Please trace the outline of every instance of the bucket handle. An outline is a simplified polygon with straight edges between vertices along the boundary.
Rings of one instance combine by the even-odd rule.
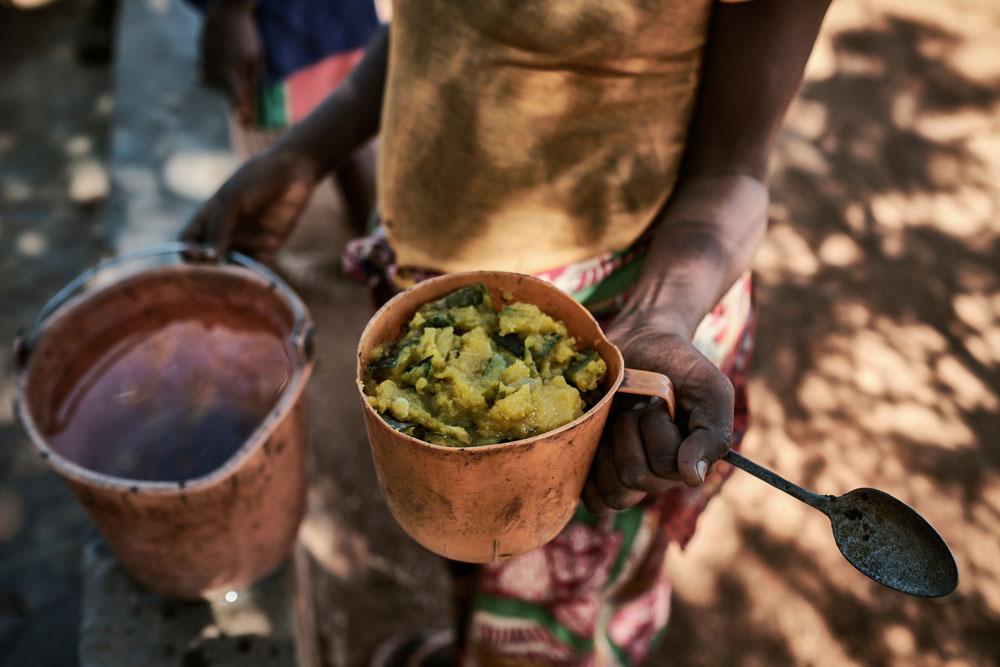
[[[47,301],[37,315],[28,334],[19,331],[15,336],[13,347],[14,362],[19,371],[23,369],[32,350],[35,346],[42,329],[50,316],[72,298],[86,291],[94,279],[101,275],[135,262],[168,255],[180,255],[190,262],[209,262],[218,260],[218,252],[213,247],[180,241],[174,241],[143,248],[108,259],[84,271]],[[292,340],[307,360],[311,360],[314,353],[314,328],[300,300],[277,274],[261,263],[241,253],[231,252],[225,257],[228,262],[242,267],[263,277],[271,287],[282,295],[293,311]]]
[[[659,398],[665,402],[669,416],[672,421],[675,417],[675,410],[676,396],[673,384],[668,377],[660,373],[636,369],[626,368],[624,372],[624,377],[618,391],[627,394]]]

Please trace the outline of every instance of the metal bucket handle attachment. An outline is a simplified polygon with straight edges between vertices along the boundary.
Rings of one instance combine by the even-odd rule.
[[[36,317],[28,334],[17,333],[13,342],[14,363],[18,371],[23,370],[32,350],[36,345],[44,325],[50,316],[72,298],[86,291],[97,277],[136,262],[169,255],[178,255],[190,262],[213,262],[219,259],[218,251],[210,246],[176,241],[146,247],[108,259],[83,272],[53,296],[41,309]],[[307,362],[313,360],[315,328],[305,312],[302,302],[279,276],[263,264],[241,253],[231,252],[226,255],[226,261],[255,273],[267,281],[270,287],[278,291],[292,310],[293,320],[291,331],[291,340]]]

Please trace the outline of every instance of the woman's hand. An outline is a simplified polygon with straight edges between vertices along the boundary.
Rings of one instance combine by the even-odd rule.
[[[221,255],[233,249],[254,256],[263,261],[270,260],[289,236],[321,176],[321,172],[314,159],[291,147],[288,141],[282,141],[255,156],[241,167],[197,212],[181,234],[181,240],[213,246]]]
[[[641,501],[648,493],[658,493],[683,484],[699,487],[712,464],[727,452],[731,443],[734,412],[734,389],[728,378],[690,343],[699,323],[751,265],[752,255],[766,228],[767,186],[757,178],[739,174],[721,174],[692,177],[677,188],[662,213],[640,276],[624,309],[606,334],[621,349],[627,367],[662,373],[672,381],[677,395],[677,416],[672,423],[660,401],[621,411],[628,399],[618,398],[592,469],[583,499],[593,511],[624,509]]]
[[[202,74],[206,83],[220,90],[226,95],[240,122],[246,124],[252,123],[263,54],[263,49],[254,18],[252,0],[216,0],[208,6],[201,37],[201,60]]]
[[[645,403],[626,398],[626,409],[613,413],[591,470],[583,498],[588,508],[595,513],[626,509],[638,503],[650,493],[660,493],[685,484],[692,487],[700,485],[712,464],[729,450],[733,428],[734,391],[731,382],[715,365],[694,348],[685,335],[671,333],[641,316],[630,315],[614,323],[607,335],[622,350],[627,367],[662,373],[672,380],[677,394],[677,421],[671,420],[662,401],[658,399]]]
[[[383,27],[370,42],[363,59],[344,82],[309,116],[295,125],[276,143],[247,162],[198,211],[182,233],[182,240],[214,246],[221,253],[233,249],[253,255],[265,261],[269,260],[287,239],[319,180],[377,133],[388,50],[388,31]]]

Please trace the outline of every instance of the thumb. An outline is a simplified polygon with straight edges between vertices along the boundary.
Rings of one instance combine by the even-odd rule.
[[[700,486],[703,482],[711,465],[727,453],[730,448],[730,437],[719,431],[699,428],[691,432],[682,442],[678,451],[678,471],[685,484],[692,487]]]
[[[227,253],[231,242],[231,237],[238,218],[237,208],[219,200],[217,195],[202,205],[179,235],[179,240],[198,245],[206,245],[214,248],[220,257]]]
[[[706,360],[705,371],[697,374],[685,398],[685,386],[680,387],[679,396],[682,406],[687,413],[687,436],[682,442],[678,451],[678,471],[685,483],[691,486],[700,486],[711,465],[725,454],[730,449],[734,414],[735,392],[728,378]]]

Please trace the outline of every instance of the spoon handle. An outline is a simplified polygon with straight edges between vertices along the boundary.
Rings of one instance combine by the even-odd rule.
[[[728,463],[752,475],[782,491],[824,513],[828,513],[829,504],[833,497],[820,495],[805,489],[785,479],[773,472],[748,459],[735,451],[731,450],[722,458]]]

